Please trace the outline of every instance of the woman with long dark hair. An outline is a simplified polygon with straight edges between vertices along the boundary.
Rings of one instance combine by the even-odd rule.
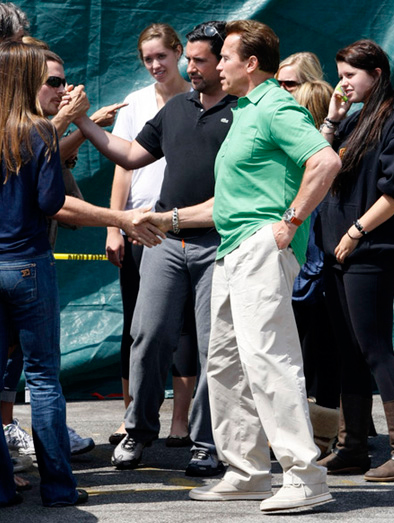
[[[390,80],[390,68],[387,56],[377,44],[370,40],[360,40],[339,51],[336,56],[341,89],[334,92],[328,114],[321,128],[323,134],[340,154],[342,161],[342,168],[320,210],[322,243],[325,254],[327,277],[326,293],[334,325],[341,358],[341,404],[338,443],[332,454],[320,461],[332,474],[347,471],[364,472],[367,481],[394,481],[394,358],[392,337],[394,281],[394,93]],[[381,466],[370,470],[367,441],[372,403],[371,371],[374,377],[382,399],[389,431],[391,458]],[[363,109],[346,118],[350,105],[363,101]]]
[[[3,378],[12,332],[16,332],[23,351],[26,382],[31,394],[32,428],[38,466],[41,478],[40,488],[43,504],[47,506],[73,505],[87,500],[87,492],[76,490],[76,483],[69,464],[70,448],[65,416],[65,402],[58,379],[60,360],[60,313],[54,260],[47,236],[47,216],[55,215],[62,207],[65,199],[56,132],[52,124],[43,116],[37,94],[47,78],[46,59],[41,49],[18,42],[6,42],[0,45],[0,145],[2,165],[0,191],[0,391],[3,387]],[[20,502],[20,496],[16,495],[12,466],[3,431],[0,429],[0,456],[2,467],[0,478],[0,507]]]

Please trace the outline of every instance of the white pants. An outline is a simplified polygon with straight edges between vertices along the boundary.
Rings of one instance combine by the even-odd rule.
[[[320,452],[314,443],[307,402],[300,344],[291,304],[291,299],[294,279],[299,271],[299,265],[291,249],[278,250],[271,225],[267,225],[246,240],[236,249],[215,264],[212,291],[212,322],[208,362],[208,382],[214,437],[220,459],[230,464],[224,478],[239,489],[258,491],[270,490],[271,484],[271,467],[267,437],[284,472],[284,484],[312,484],[324,482],[326,478],[326,469],[315,464]]]

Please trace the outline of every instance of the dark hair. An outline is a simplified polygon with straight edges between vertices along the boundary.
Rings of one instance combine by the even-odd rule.
[[[280,55],[279,50],[279,39],[272,29],[268,26],[260,22],[253,20],[239,20],[230,22],[226,26],[226,30],[227,34],[235,33],[239,34],[240,38],[239,54],[242,60],[246,60],[251,56],[256,56],[259,63],[259,69],[266,72],[275,73],[279,66]]]
[[[4,40],[9,39],[13,37],[20,31],[26,32],[29,27],[29,23],[27,19],[26,15],[20,8],[16,6],[12,3],[0,3],[0,40]]]
[[[355,68],[366,70],[372,77],[376,68],[381,68],[381,75],[376,75],[376,79],[360,113],[355,128],[347,139],[345,152],[342,158],[342,167],[333,184],[332,188],[333,192],[337,193],[346,189],[355,175],[358,165],[366,153],[380,140],[383,127],[386,121],[393,111],[394,93],[390,78],[390,67],[388,58],[383,49],[371,40],[364,39],[356,42],[339,51],[336,56],[336,62],[344,62]]]
[[[186,37],[189,42],[202,41],[207,41],[210,43],[211,51],[217,58],[219,61],[221,58],[221,51],[224,40],[226,36],[226,21],[208,21],[195,26],[193,30],[186,35]],[[214,28],[214,33],[212,36],[207,33],[207,28],[210,27]]]
[[[141,61],[143,61],[142,46],[143,42],[149,41],[153,39],[158,38],[162,39],[165,47],[174,51],[176,51],[179,46],[182,54],[183,50],[183,46],[176,32],[169,24],[161,23],[153,23],[144,29],[141,33],[139,37],[137,46],[139,54]]]

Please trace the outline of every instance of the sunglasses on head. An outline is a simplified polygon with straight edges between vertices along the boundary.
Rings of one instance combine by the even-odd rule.
[[[278,80],[279,83],[281,87],[284,86],[289,87],[287,88],[292,88],[297,86],[300,85],[299,82],[293,81],[282,80]]]
[[[224,39],[223,38],[215,26],[208,25],[203,28],[204,35],[210,38],[212,38],[216,36],[218,36],[222,41],[223,43]]]
[[[60,87],[60,85],[63,85],[65,88],[66,83],[66,79],[64,78],[59,77],[55,76],[49,76],[46,81],[45,83],[51,87],[56,88]]]

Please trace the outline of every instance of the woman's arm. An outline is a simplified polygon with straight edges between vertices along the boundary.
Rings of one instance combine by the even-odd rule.
[[[351,103],[347,101],[344,101],[343,96],[336,88],[333,93],[330,102],[327,116],[324,121],[320,128],[320,132],[327,141],[332,145],[334,141],[335,132],[339,124],[342,120],[346,118],[348,112],[351,106]]]
[[[394,198],[387,195],[382,195],[368,210],[365,214],[358,219],[363,231],[370,232],[386,221],[394,215]],[[352,225],[341,239],[334,252],[339,263],[343,263],[346,257],[350,255],[356,247],[363,235],[355,225]]]

